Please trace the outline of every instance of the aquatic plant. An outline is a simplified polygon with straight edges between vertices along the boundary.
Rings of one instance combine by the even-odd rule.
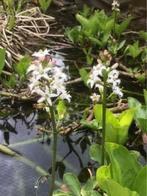
[[[99,167],[97,170],[96,174],[96,178],[98,183],[98,186],[109,195],[115,196],[116,195],[123,195],[128,196],[132,195],[137,196],[143,196],[147,194],[146,185],[146,176],[147,168],[145,165],[144,167],[139,164],[138,159],[139,154],[136,152],[127,150],[124,146],[113,143],[106,143],[106,151],[110,161],[108,161],[107,165]]]
[[[107,91],[108,87],[111,87],[112,89],[112,93],[116,94],[121,98],[123,95],[119,87],[120,81],[120,79],[118,79],[119,73],[116,69],[118,65],[116,64],[115,64],[111,66],[110,67],[112,58],[108,51],[104,50],[106,51],[100,52],[100,58],[96,61],[98,61],[98,63],[95,67],[94,65],[89,75],[89,79],[87,80],[87,84],[90,85],[91,88],[98,89],[99,93],[101,97],[102,103],[102,117],[101,115],[102,123],[102,156],[101,163],[103,166],[105,159],[105,149],[106,121],[106,109],[107,95],[108,97]],[[99,95],[93,94],[91,97],[94,102],[100,99]],[[96,111],[96,106],[95,109]]]
[[[52,1],[53,0],[39,0],[39,4],[41,9],[42,9],[43,12],[46,12],[50,5],[51,5]]]
[[[53,143],[52,148],[52,173],[51,182],[50,195],[52,195],[54,189],[55,181],[56,158],[57,148],[57,138],[58,130],[57,124],[58,124],[55,117],[55,106],[57,102],[57,100],[66,100],[70,102],[71,97],[69,93],[67,91],[65,86],[65,82],[68,80],[68,76],[64,73],[65,66],[63,60],[60,56],[56,54],[52,54],[49,50],[45,49],[46,50],[41,50],[38,52],[33,53],[33,57],[35,58],[31,65],[29,66],[27,71],[29,80],[29,84],[28,84],[30,91],[30,93],[34,95],[34,94],[38,96],[38,98],[37,102],[40,103],[44,104],[44,109],[50,114],[50,118],[52,123]],[[58,113],[62,115],[65,113],[61,111],[61,109],[65,110],[64,105],[61,105],[59,101],[60,106],[60,112],[58,108]]]
[[[92,177],[83,185],[81,185],[76,175],[75,175],[71,173],[68,173],[64,174],[63,180],[65,184],[63,188],[60,190],[56,190],[53,194],[53,196],[63,195],[64,196],[69,196],[73,195],[78,196],[100,196],[101,194],[95,190],[97,188],[97,184],[98,184],[95,178],[93,177]]]
[[[140,102],[136,99],[132,97],[128,97],[128,103],[129,107],[134,109],[135,113],[134,117],[135,119],[135,121],[138,127],[143,133],[147,133],[147,90],[144,90],[144,94],[145,104],[141,104],[141,102]]]

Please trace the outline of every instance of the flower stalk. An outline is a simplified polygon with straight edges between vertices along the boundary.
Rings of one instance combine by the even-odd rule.
[[[104,83],[103,94],[102,111],[102,152],[101,161],[101,165],[104,165],[105,161],[105,140],[106,126],[106,104],[107,90],[107,79],[104,79]]]
[[[51,118],[52,126],[53,141],[52,146],[52,167],[51,180],[51,184],[49,196],[52,196],[55,186],[56,169],[56,162],[57,146],[57,129],[55,117],[54,111],[54,107],[53,106],[49,106]]]

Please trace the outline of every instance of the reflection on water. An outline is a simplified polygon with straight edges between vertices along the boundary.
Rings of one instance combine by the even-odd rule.
[[[13,107],[9,108],[9,113],[5,106],[1,109],[2,113],[0,117],[0,143],[9,145],[9,147],[17,152],[21,156],[25,157],[29,159],[46,170],[50,172],[51,168],[51,136],[48,138],[45,137],[39,141],[39,139],[43,135],[38,135],[37,126],[45,125],[46,121],[40,114],[38,115],[37,111],[33,112],[30,107]],[[28,195],[35,196],[35,189],[33,188],[36,181],[40,176],[33,167],[29,167],[29,165],[24,162],[20,162],[13,157],[9,157],[8,155],[0,154],[0,170],[2,171],[0,177],[1,184],[0,185],[1,192],[3,195],[12,196],[22,195],[30,196]],[[85,137],[87,142],[88,140],[88,136],[86,132],[84,138],[84,133],[73,133],[72,135],[63,137],[59,136],[58,139],[57,171],[57,180],[61,182],[64,172],[70,171],[75,173],[80,176],[85,176],[89,177],[87,173],[87,168],[90,165],[88,153],[87,151],[89,146],[88,142],[85,143]],[[43,182],[45,183],[41,184],[38,190],[38,195],[45,196],[47,195],[49,188],[48,182]],[[7,189],[7,185],[11,185],[9,189]],[[40,115],[42,118],[39,119]],[[83,177],[80,178],[83,179]]]

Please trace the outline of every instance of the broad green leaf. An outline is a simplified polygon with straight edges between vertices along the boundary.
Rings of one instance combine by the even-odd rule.
[[[6,50],[4,48],[0,48],[0,75],[2,72],[5,64],[5,60]]]
[[[106,180],[105,184],[106,188],[105,190],[108,195],[109,196],[139,196],[139,194],[137,192],[133,191],[132,191],[126,187],[121,186],[120,184],[111,179],[107,180]]]
[[[132,97],[128,97],[128,104],[130,108],[134,108],[141,107],[141,103],[136,99]]]
[[[101,166],[101,167],[97,169],[96,174],[96,179],[98,183],[98,185],[101,189],[106,190],[106,185],[105,184],[106,180],[113,178],[111,176],[110,168],[110,164],[109,166],[103,165],[105,166]]]
[[[120,120],[120,122],[119,123],[121,127],[127,126],[128,127],[129,127],[133,119],[134,115],[134,109],[129,109],[124,111],[120,114],[119,118]]]
[[[71,173],[67,173],[65,174],[64,175],[63,180],[66,185],[67,185],[71,192],[72,191],[73,192],[75,196],[80,196],[81,186],[79,181],[76,175],[75,175]]]
[[[57,107],[58,119],[61,120],[64,118],[67,113],[67,109],[65,104],[63,100],[59,100],[59,103],[58,101]]]
[[[90,157],[91,159],[98,162],[99,164],[101,161],[102,148],[101,145],[97,144],[94,144],[90,146],[90,152],[89,150]]]
[[[111,165],[110,163],[110,168],[112,179],[113,179],[117,182],[123,186],[130,188],[132,185],[134,181],[134,179],[141,168],[141,167],[134,156],[132,156],[128,150],[124,146],[108,142],[110,143],[106,143],[106,151],[108,154],[110,159]]]
[[[85,68],[81,68],[79,71],[81,77],[84,82],[85,85],[88,86],[87,83],[88,78],[89,80],[89,75]]]
[[[134,108],[135,110],[135,118],[136,122],[139,127],[143,132],[147,132],[147,106],[143,106],[137,99],[130,97],[128,99],[128,103],[130,108]]]
[[[137,109],[136,114],[136,120],[139,127],[142,131],[147,133],[147,106],[142,106],[142,107]]]
[[[147,180],[146,182],[147,178],[147,166],[146,166],[142,168],[134,180],[133,187],[132,185],[132,190],[137,191],[135,192],[139,193],[140,196],[146,196],[147,194],[147,182],[146,184]]]
[[[106,141],[109,142],[113,142],[123,144],[125,143],[128,137],[128,132],[129,126],[130,126],[133,119],[133,114],[134,116],[133,110],[127,110],[124,112],[119,116],[114,115],[109,109],[106,109]],[[97,121],[100,127],[101,125],[102,127],[102,105],[100,104],[98,104],[94,106],[94,114]]]

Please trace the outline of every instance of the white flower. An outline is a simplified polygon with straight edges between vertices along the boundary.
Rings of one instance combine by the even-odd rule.
[[[119,12],[120,11],[119,7],[120,5],[117,0],[113,0],[112,5],[112,10]]]
[[[120,88],[118,86],[114,86],[112,87],[114,94],[115,94],[119,96],[121,98],[123,95],[123,93],[122,93]]]
[[[97,93],[93,93],[91,97],[90,95],[91,100],[94,102],[98,102],[100,99],[100,95],[96,94]]]
[[[90,73],[89,78],[87,82],[87,84],[89,84],[91,88],[98,88],[100,93],[104,92],[103,91],[103,71],[105,70],[108,76],[107,77],[107,84],[112,87],[113,93],[117,94],[120,97],[124,96],[123,95],[123,93],[122,93],[120,88],[119,87],[121,81],[120,80],[119,78],[118,80],[119,74],[119,70],[118,72],[115,68],[119,65],[118,64],[114,64],[111,68],[104,65],[102,63],[99,59],[98,61],[98,64],[92,68],[91,72]],[[96,99],[95,94],[91,97],[92,100]]]
[[[47,104],[51,106],[52,104],[52,98],[58,97],[57,96],[57,94],[53,93],[50,92],[50,88],[47,87],[49,86],[45,86],[45,89],[41,90],[40,88],[36,88],[31,92],[34,93],[35,93],[40,96],[40,97],[37,102],[40,103],[47,102]]]
[[[69,93],[66,90],[65,83],[68,79],[69,77],[64,73],[65,67],[63,60],[64,59],[59,56],[51,53],[50,55],[50,51],[46,49],[45,51],[40,50],[39,52],[36,52],[32,55],[39,59],[32,62],[27,71],[27,72],[29,76],[29,83],[28,85],[30,90],[32,94],[37,94],[39,97],[38,102],[41,103],[45,103],[47,107],[52,105],[52,99],[60,97],[61,99],[65,99],[70,102],[71,97]],[[46,55],[48,55],[52,58],[44,62]]]
[[[46,55],[50,55],[49,54],[50,51],[47,49],[43,50],[39,50],[38,52],[34,52],[32,55],[32,56],[37,58],[38,60],[43,61]]]

